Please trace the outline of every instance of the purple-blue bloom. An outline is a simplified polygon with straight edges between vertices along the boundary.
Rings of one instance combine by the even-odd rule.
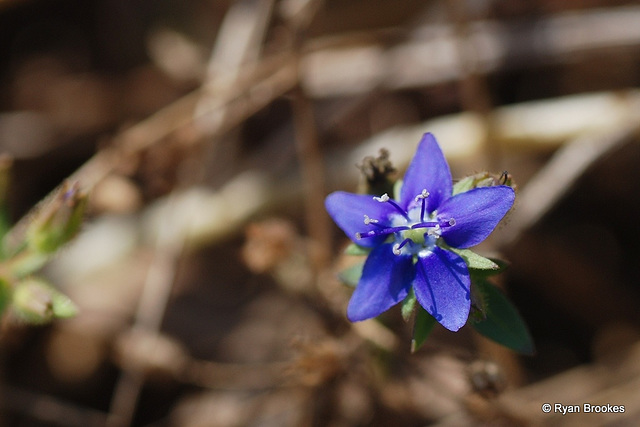
[[[452,196],[452,180],[449,167],[434,136],[428,132],[423,137],[405,175],[398,201],[386,195],[379,197],[341,192],[334,192],[325,199],[325,206],[331,217],[354,243],[372,249],[364,265],[362,275],[348,305],[347,316],[353,322],[375,317],[407,298],[412,286],[418,303],[448,330],[456,331],[467,323],[470,307],[470,278],[467,266],[463,259],[445,247],[464,249],[482,242],[493,230],[513,205],[515,194],[512,188],[505,185],[477,188]]]

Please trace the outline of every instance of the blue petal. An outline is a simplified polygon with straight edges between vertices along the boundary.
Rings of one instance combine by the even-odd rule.
[[[329,214],[336,223],[346,234],[350,239],[359,245],[367,247],[373,247],[383,243],[387,236],[368,237],[360,239],[356,238],[356,233],[362,233],[371,229],[372,225],[365,225],[364,220],[366,214],[371,218],[379,220],[381,225],[388,225],[388,219],[390,214],[396,211],[391,204],[378,202],[370,195],[363,195],[344,192],[333,192],[325,200],[325,206]]]
[[[468,318],[470,307],[470,280],[467,267],[463,259],[454,253],[435,247],[433,251],[425,257],[419,257],[416,265],[417,272],[414,284],[414,290],[418,303],[441,324],[446,328],[454,332],[464,326]]]
[[[443,228],[441,234],[447,244],[457,248],[468,248],[481,242],[490,234],[512,206],[515,198],[515,191],[509,186],[493,186],[473,189],[467,192],[458,194],[443,202],[438,211],[438,218],[446,220],[452,218],[456,221],[454,226]]]
[[[445,200],[451,196],[452,192],[452,181],[450,169],[442,152],[434,136],[430,133],[425,133],[419,144],[415,155],[405,174],[400,197],[400,205],[408,210],[411,206],[417,204],[414,200],[425,188],[429,193],[427,200],[427,212],[432,213]]]
[[[347,309],[347,316],[351,322],[359,321],[375,317],[382,313],[406,298],[415,274],[412,255],[393,255],[392,244],[384,244],[372,250],[365,263],[362,276],[352,296]]]

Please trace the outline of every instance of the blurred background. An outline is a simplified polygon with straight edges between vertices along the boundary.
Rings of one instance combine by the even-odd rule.
[[[9,426],[289,426],[637,425],[640,420],[640,148],[640,3],[614,0],[393,0],[0,0],[0,152],[11,162],[8,204],[12,223],[28,222],[35,206],[66,179],[90,195],[86,221],[78,237],[58,254],[41,272],[78,305],[78,316],[35,327],[5,315],[0,342],[0,423]],[[484,339],[468,326],[455,335],[438,326],[422,349],[410,354],[411,328],[394,308],[379,321],[350,324],[344,314],[351,290],[338,281],[337,273],[354,261],[341,253],[348,241],[324,212],[323,198],[333,190],[356,191],[361,181],[359,164],[385,147],[401,177],[423,132],[434,132],[451,164],[454,179],[484,171],[511,173],[519,187],[516,205],[505,221],[477,251],[507,259],[511,266],[497,281],[528,323],[538,352],[524,357]],[[625,413],[544,414],[542,403],[625,405]]]

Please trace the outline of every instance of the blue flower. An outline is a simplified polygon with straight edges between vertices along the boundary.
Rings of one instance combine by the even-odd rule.
[[[466,263],[460,256],[446,248],[465,249],[482,242],[493,230],[513,205],[515,194],[512,188],[505,185],[477,188],[452,196],[452,180],[449,167],[434,136],[428,132],[423,137],[405,176],[398,200],[394,200],[386,194],[380,197],[342,192],[334,192],[325,199],[325,206],[331,217],[354,243],[372,249],[365,263],[362,275],[347,307],[347,317],[354,322],[375,317],[407,298],[412,286],[419,304],[447,329],[456,331],[467,323],[470,307],[470,276]]]

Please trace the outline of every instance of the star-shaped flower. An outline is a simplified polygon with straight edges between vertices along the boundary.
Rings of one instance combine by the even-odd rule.
[[[331,217],[354,243],[372,249],[365,263],[362,275],[347,307],[347,317],[352,321],[360,321],[378,316],[407,297],[412,287],[419,304],[447,329],[456,331],[467,323],[470,307],[470,276],[465,260],[447,248],[465,249],[482,242],[493,230],[513,205],[515,194],[511,187],[503,185],[477,188],[452,196],[452,180],[449,167],[434,136],[428,132],[423,137],[405,175],[398,201],[386,195],[379,197],[341,192],[334,192],[325,199],[325,206]]]

